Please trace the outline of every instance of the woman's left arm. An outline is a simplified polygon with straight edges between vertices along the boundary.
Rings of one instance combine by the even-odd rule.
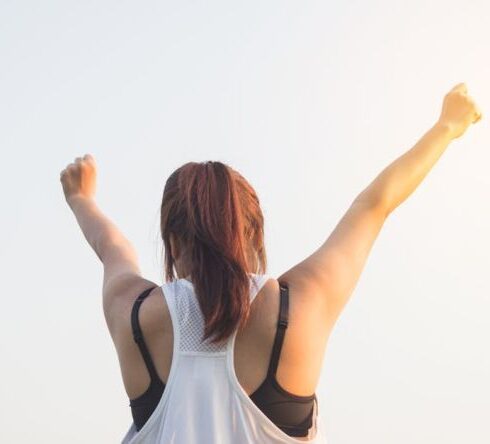
[[[111,335],[117,348],[120,341],[119,336],[124,343],[128,335],[127,331],[130,325],[131,310],[135,299],[145,289],[158,286],[155,283],[142,277],[139,266],[136,252],[132,245],[129,241],[109,218],[104,215],[95,202],[96,168],[95,160],[88,154],[82,158],[78,157],[61,172],[60,176],[66,200],[74,214],[86,239],[103,264],[104,270],[102,298],[104,315]],[[147,333],[151,326],[146,325]]]
[[[71,198],[67,201],[74,214],[83,233],[88,242],[104,265],[104,267],[114,265],[114,255],[119,256],[121,260],[117,263],[119,271],[132,272],[140,274],[136,252],[130,242],[110,219],[104,215],[93,198],[78,195]]]
[[[77,157],[74,163],[69,164],[60,174],[60,178],[67,203],[73,212],[86,239],[104,266],[104,278],[103,285],[104,299],[106,299],[106,293],[110,292],[109,286],[116,290],[112,293],[116,293],[119,286],[116,282],[123,281],[136,277],[138,281],[142,279],[136,252],[132,245],[129,241],[110,219],[104,215],[95,201],[96,177],[96,165],[93,157],[87,153],[83,158]]]
[[[95,200],[96,181],[97,171],[95,160],[90,154],[86,154],[83,158],[77,157],[74,162],[68,165],[60,174],[60,178],[67,203],[73,212],[86,239],[101,261],[105,263],[108,256],[115,247],[121,247],[132,250],[131,245],[114,223],[107,217],[103,213],[99,208]],[[137,261],[130,265],[135,271],[139,272]]]

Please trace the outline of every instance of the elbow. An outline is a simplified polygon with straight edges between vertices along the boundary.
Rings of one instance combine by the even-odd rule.
[[[355,202],[361,204],[365,206],[371,210],[379,214],[384,218],[387,218],[392,211],[392,207],[387,193],[378,192],[374,192],[371,189],[367,188],[356,197]]]

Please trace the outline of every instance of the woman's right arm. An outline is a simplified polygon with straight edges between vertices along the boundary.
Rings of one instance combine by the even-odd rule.
[[[425,177],[453,139],[461,136],[470,124],[478,121],[481,117],[481,113],[473,101],[467,94],[465,83],[460,83],[446,94],[440,118],[423,136],[413,147],[387,166],[361,194],[358,198],[370,200],[379,201],[388,215],[412,194]]]
[[[287,282],[291,290],[291,296],[297,299],[297,304],[314,316],[320,311],[324,314],[328,327],[332,327],[351,294],[363,269],[370,251],[388,215],[412,193],[447,147],[450,141],[462,135],[468,126],[481,118],[481,112],[467,95],[465,84],[456,85],[445,97],[442,112],[438,121],[417,143],[414,147],[390,164],[357,196],[325,242],[312,254],[283,274],[277,280]]]

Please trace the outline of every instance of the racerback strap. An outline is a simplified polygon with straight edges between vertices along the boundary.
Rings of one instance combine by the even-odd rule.
[[[134,340],[139,347],[140,350],[148,370],[152,381],[159,379],[158,374],[155,368],[149,352],[144,341],[143,336],[138,317],[139,311],[140,306],[143,301],[150,293],[156,287],[152,287],[143,291],[138,297],[135,301],[132,308],[131,317],[131,322]]]
[[[268,371],[268,375],[271,377],[275,377],[277,369],[281,350],[286,329],[288,325],[289,297],[289,289],[287,284],[279,283],[280,289],[280,307],[277,328],[270,361]]]

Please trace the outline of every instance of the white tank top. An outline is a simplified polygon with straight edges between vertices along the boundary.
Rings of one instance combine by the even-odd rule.
[[[309,441],[304,441],[288,435],[271,421],[253,402],[239,383],[234,368],[234,346],[237,329],[224,344],[213,344],[201,340],[204,329],[204,321],[192,283],[185,279],[178,279],[161,285],[169,309],[173,326],[174,342],[171,366],[167,382],[162,396],[156,408],[138,432],[133,421],[120,444],[259,444],[304,443],[327,444],[324,425],[318,411],[316,402],[313,416],[313,424],[309,432]],[[270,276],[251,273],[251,303]]]

